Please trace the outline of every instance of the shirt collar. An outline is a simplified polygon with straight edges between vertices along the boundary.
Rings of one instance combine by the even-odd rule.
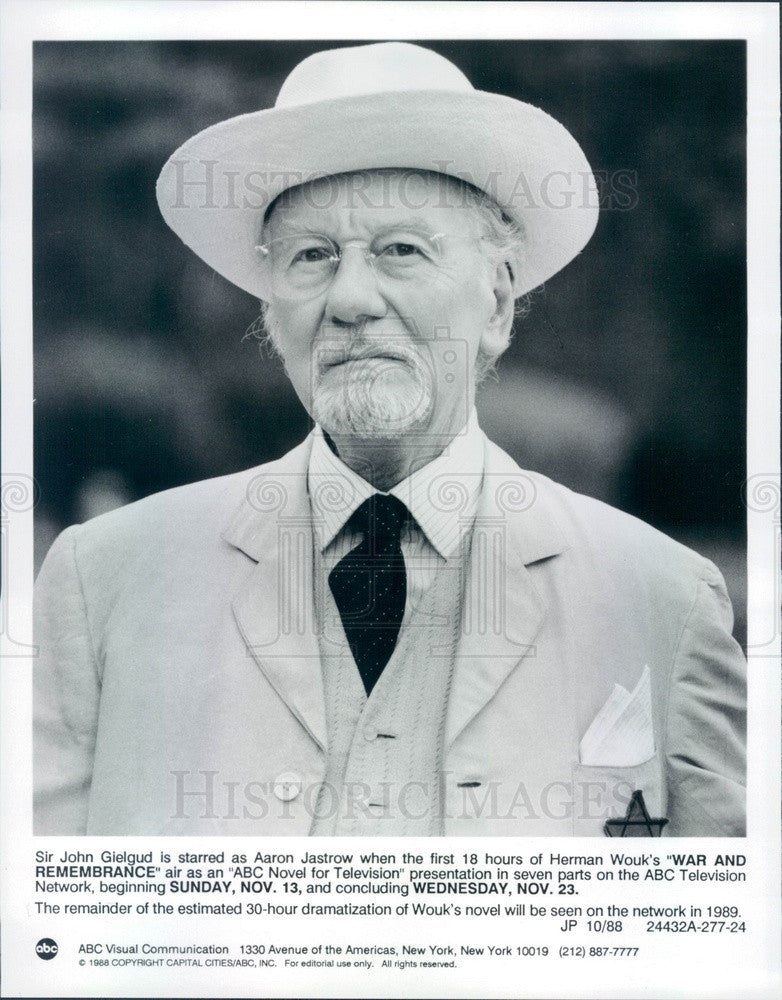
[[[484,460],[484,441],[474,407],[468,421],[439,456],[393,487],[389,492],[405,504],[430,543],[443,558],[448,558],[457,549],[464,524],[473,520],[480,495]],[[308,470],[308,487],[317,537],[321,550],[330,545],[355,510],[377,490],[346,465],[330,448],[320,427],[315,426]]]

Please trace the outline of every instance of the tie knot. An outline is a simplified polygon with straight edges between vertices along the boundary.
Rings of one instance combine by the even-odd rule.
[[[408,510],[404,503],[392,495],[376,493],[362,503],[353,516],[356,527],[365,532],[369,539],[375,542],[377,549],[382,550],[399,544],[402,525],[408,515]]]

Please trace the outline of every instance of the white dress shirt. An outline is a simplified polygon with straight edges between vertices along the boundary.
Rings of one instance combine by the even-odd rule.
[[[400,543],[407,570],[407,599],[405,613],[407,619],[431,584],[438,570],[459,552],[461,538],[472,526],[481,490],[484,464],[484,440],[474,408],[468,421],[439,456],[387,491],[403,502],[412,515],[403,526]],[[308,470],[308,490],[312,507],[315,539],[323,558],[323,565],[327,575],[346,554],[362,542],[363,533],[345,524],[361,503],[379,491],[345,464],[331,449],[321,428],[316,426]]]

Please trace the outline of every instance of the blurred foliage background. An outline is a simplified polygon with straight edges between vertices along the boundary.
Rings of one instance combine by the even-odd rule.
[[[544,108],[574,133],[599,177],[604,207],[596,234],[581,256],[535,293],[500,367],[500,377],[480,390],[479,412],[484,430],[520,463],[643,518],[716,561],[726,576],[737,615],[737,637],[744,638],[746,589],[741,485],[745,477],[745,53],[742,41],[606,42],[426,41],[465,72],[477,88],[508,94]],[[34,46],[34,196],[35,466],[41,492],[36,532],[37,563],[62,527],[158,490],[251,466],[278,456],[304,437],[310,425],[278,363],[245,334],[258,315],[258,303],[213,272],[181,244],[158,215],[153,188],[163,162],[186,138],[220,119],[270,106],[292,66],[315,50],[351,43],[287,42],[45,42]],[[632,198],[613,196],[631,177]]]

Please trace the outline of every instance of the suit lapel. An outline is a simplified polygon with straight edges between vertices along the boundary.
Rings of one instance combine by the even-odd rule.
[[[568,544],[554,516],[548,480],[523,472],[503,451],[487,441],[485,475],[467,563],[461,636],[457,646],[446,733],[447,744],[451,744],[472,718],[486,706],[507,677],[527,657],[535,655],[534,641],[547,610],[527,567],[532,563],[560,554]],[[313,536],[306,478],[311,443],[309,439],[278,461],[261,468],[249,479],[245,498],[222,537],[248,555],[256,564],[232,601],[234,614],[245,644],[273,688],[322,749],[327,746],[324,692],[314,613],[312,570]]]
[[[307,468],[311,441],[307,440],[277,462],[261,467],[248,482],[245,498],[223,534],[224,539],[247,554],[256,564],[234,598],[232,605],[237,624],[250,653],[276,692],[320,747],[326,749],[327,739],[323,685],[314,613],[312,569],[313,565],[313,538],[311,513],[306,484]]]
[[[557,555],[567,547],[564,534],[556,521],[547,495],[550,485],[544,478],[525,473],[501,450],[487,441],[485,474],[467,562],[461,634],[457,647],[446,729],[446,744],[452,743],[472,718],[486,706],[511,672],[527,657],[535,655],[535,638],[548,610],[526,567],[532,563]]]

